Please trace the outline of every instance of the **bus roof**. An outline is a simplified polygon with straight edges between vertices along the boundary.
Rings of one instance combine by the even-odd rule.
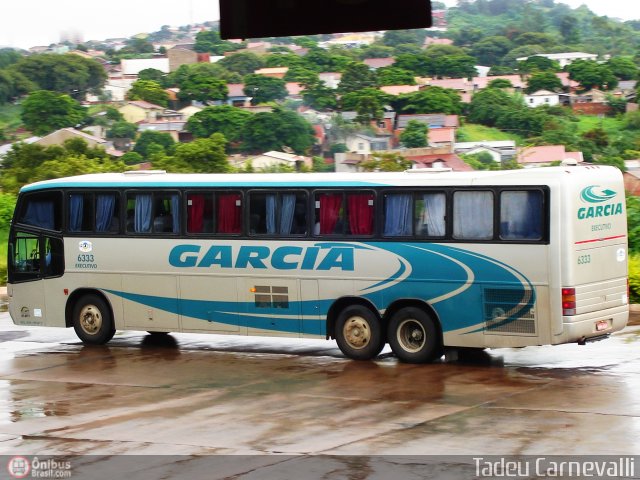
[[[60,178],[33,183],[22,187],[20,192],[65,188],[155,188],[180,187],[184,188],[219,187],[234,188],[247,187],[278,188],[282,187],[295,188],[321,187],[325,188],[415,186],[446,186],[520,184],[547,184],[557,182],[561,178],[576,180],[578,176],[593,175],[598,170],[597,176],[606,175],[606,172],[621,174],[616,167],[591,165],[587,166],[550,167],[512,170],[456,172],[427,169],[419,169],[402,172],[339,173],[294,173],[210,174],[200,173],[196,174],[170,173],[154,170],[91,174]]]

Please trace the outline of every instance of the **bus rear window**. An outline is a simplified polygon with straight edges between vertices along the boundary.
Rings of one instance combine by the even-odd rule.
[[[500,238],[504,240],[539,240],[542,238],[543,202],[543,196],[541,191],[536,190],[534,191],[503,191],[500,196]]]
[[[17,219],[17,223],[50,230],[61,230],[61,210],[62,196],[60,192],[43,192],[28,195],[24,197]]]

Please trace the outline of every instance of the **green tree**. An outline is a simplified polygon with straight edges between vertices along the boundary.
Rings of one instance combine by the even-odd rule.
[[[337,108],[338,101],[335,90],[327,86],[320,80],[317,77],[315,80],[303,82],[304,89],[302,92],[303,103],[312,108],[319,110],[332,110]]]
[[[242,44],[238,44],[221,39],[218,31],[212,30],[198,32],[196,35],[194,49],[197,52],[207,52],[216,55],[222,55],[226,52],[237,50],[245,46]]]
[[[101,64],[94,60],[81,57],[75,54],[66,54],[62,55],[52,54],[38,54],[21,58],[17,63],[13,64],[10,68],[20,73],[40,89],[65,93],[76,99],[83,99],[88,92],[97,92],[103,85],[106,79],[106,73]]]
[[[148,80],[156,82],[164,88],[168,87],[167,82],[167,75],[160,70],[152,68],[147,68],[142,70],[138,74],[138,80]]]
[[[458,114],[462,113],[462,103],[459,94],[454,90],[435,86],[431,86],[414,93],[400,95],[394,104],[398,106],[404,113],[435,113]]]
[[[0,70],[0,105],[6,103],[16,100],[18,97],[36,89],[36,85],[25,77],[22,73],[9,69],[4,70]]]
[[[22,103],[22,109],[21,118],[26,128],[38,135],[45,135],[59,129],[69,127],[75,126],[83,121],[86,115],[84,110],[79,103],[72,99],[69,95],[44,90],[41,90],[30,93]]]
[[[22,57],[22,56],[18,51],[11,48],[0,48],[0,69],[3,69],[9,66],[18,62]]]
[[[146,158],[148,157],[148,152],[150,145],[154,144],[162,147],[166,151],[172,149],[175,143],[170,134],[151,130],[145,130],[140,134],[135,143],[133,150]]]
[[[369,160],[360,163],[360,167],[365,171],[404,171],[410,169],[412,165],[412,162],[399,154],[393,153],[373,153]]]
[[[384,114],[384,106],[389,101],[390,96],[376,88],[366,88],[343,94],[341,98],[342,110],[348,110],[357,112],[356,121],[363,124],[368,124],[373,120],[378,120],[382,118]]]
[[[130,151],[121,156],[121,160],[127,165],[134,165],[142,163],[145,159],[140,154],[134,151]]]
[[[553,92],[558,91],[562,89],[562,82],[555,73],[548,71],[541,72],[535,73],[528,79],[528,84],[525,92],[530,94],[542,90],[547,90]]]
[[[582,89],[587,90],[597,88],[606,90],[614,88],[617,85],[618,81],[608,66],[593,61],[577,60],[569,65],[565,68],[569,73],[571,79],[580,83]]]
[[[244,81],[245,79],[243,91],[246,95],[252,97],[251,103],[255,105],[272,101],[283,100],[288,94],[284,80],[277,78],[256,74],[250,74],[244,77]]]
[[[37,181],[87,173],[93,173],[115,171],[123,171],[127,169],[123,163],[110,157],[101,147],[90,148],[82,138],[65,141],[62,145],[57,145],[46,147],[36,144],[17,143],[13,145],[11,149],[5,156],[1,166],[0,185],[4,192],[16,194],[23,185]]]
[[[198,138],[191,142],[178,144],[175,149],[174,157],[179,161],[188,164],[194,172],[212,173],[223,172],[229,172],[231,168],[227,160],[225,151],[226,143],[226,138],[221,134],[217,133],[208,138]]]
[[[154,53],[156,47],[145,38],[133,37],[125,41],[125,47],[118,52],[121,54],[143,54]]]
[[[378,85],[376,75],[368,66],[363,63],[357,62],[352,62],[347,66],[342,75],[338,90],[339,93],[346,93],[364,89],[370,87],[377,87]]]
[[[518,63],[518,70],[523,74],[541,72],[558,72],[562,70],[558,62],[543,56],[537,55],[532,55],[525,60]]]
[[[468,55],[446,55],[434,59],[432,66],[432,75],[439,77],[466,78],[472,78],[477,74],[476,65],[478,60]]]
[[[157,82],[149,80],[137,80],[132,85],[127,94],[127,98],[130,100],[143,100],[153,104],[165,107],[168,105],[168,101],[169,95]]]
[[[235,107],[227,105],[215,106],[208,107],[190,117],[186,125],[186,129],[196,137],[201,138],[206,138],[215,133],[221,133],[229,142],[233,143],[241,140],[243,131],[247,122],[253,114],[245,110]]]
[[[388,85],[414,85],[416,84],[413,72],[395,67],[391,66],[389,67],[384,67],[377,70],[377,78],[379,85],[383,86]]]
[[[507,79],[501,78],[497,78],[492,80],[487,84],[487,88],[513,88],[513,85],[511,81]]]
[[[237,73],[242,76],[253,74],[257,70],[265,66],[264,60],[259,56],[251,52],[238,52],[226,56],[218,62],[220,65],[230,71]]]
[[[124,121],[119,121],[114,123],[110,129],[106,132],[106,138],[110,139],[117,138],[128,138],[132,139],[135,138],[137,131],[137,125],[135,124]]]
[[[426,147],[428,144],[428,125],[424,123],[414,120],[410,120],[405,128],[400,135],[400,141],[403,146],[407,148],[413,148]]]
[[[617,56],[610,59],[606,64],[610,71],[620,80],[630,80],[637,79],[640,74],[640,70],[638,66],[634,61],[632,57],[626,56]]]
[[[469,105],[469,110],[467,118],[469,122],[482,124],[491,127],[496,126],[497,119],[504,110],[527,108],[521,99],[519,100],[502,89],[486,88],[475,93],[473,96]]]
[[[490,37],[486,37],[472,46],[471,49],[471,55],[476,58],[481,65],[487,65],[502,64],[502,59],[508,52],[514,48],[514,44],[506,37],[502,36],[492,36]]]
[[[209,76],[196,71],[188,75],[182,82],[178,96],[181,100],[190,101],[197,101],[205,103],[218,100],[226,100],[228,93],[228,87],[224,80]]]
[[[313,128],[304,118],[294,112],[280,108],[276,108],[271,112],[261,112],[254,115],[247,121],[243,134],[243,143],[246,150],[252,152],[262,152],[272,150],[280,150],[284,147],[289,147],[299,154],[304,154],[313,144],[315,140]]]
[[[395,47],[401,44],[412,44],[422,45],[426,36],[426,31],[412,29],[414,30],[389,30],[384,33],[382,40],[382,44],[389,47]]]
[[[220,65],[216,63],[195,63],[197,64],[182,65],[175,71],[169,74],[167,78],[167,84],[180,88],[182,88],[185,82],[191,77],[196,76],[210,77],[225,81],[227,83],[242,83],[242,76],[234,72],[231,72]]]
[[[404,54],[400,54],[396,56],[396,62],[394,63],[394,67],[413,72],[417,76],[428,76],[433,70],[434,59],[424,54],[425,53],[418,55],[406,53]]]

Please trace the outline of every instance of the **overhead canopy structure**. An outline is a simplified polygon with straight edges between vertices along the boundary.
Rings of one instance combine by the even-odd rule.
[[[305,0],[220,0],[220,33],[222,39],[236,39],[293,36],[331,33],[429,28],[432,24],[431,7],[430,0],[396,0],[392,2],[385,0],[323,0],[316,2]]]

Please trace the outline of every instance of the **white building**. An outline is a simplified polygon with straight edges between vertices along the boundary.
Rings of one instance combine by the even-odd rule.
[[[544,105],[554,106],[559,104],[559,94],[546,90],[540,90],[525,96],[525,102],[528,107],[534,108],[539,106]]]
[[[563,69],[567,65],[568,65],[577,60],[590,60],[595,61],[599,55],[581,52],[567,52],[565,53],[541,54],[532,55],[547,58],[558,62]],[[519,62],[526,60],[531,57],[520,57],[516,59]]]
[[[121,59],[121,67],[122,75],[138,75],[140,71],[150,68],[156,69],[164,73],[170,73],[169,59],[165,57],[160,58],[142,59]]]

